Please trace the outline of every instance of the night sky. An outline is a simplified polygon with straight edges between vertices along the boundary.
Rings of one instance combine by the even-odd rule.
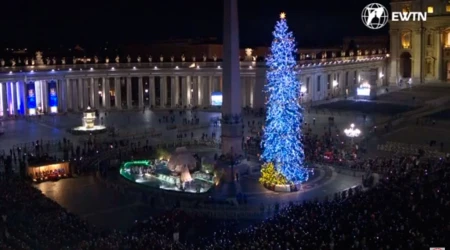
[[[222,0],[154,0],[150,1],[124,0],[57,1],[51,0],[16,0],[2,2],[0,20],[2,29],[0,43],[1,47],[38,46],[71,46],[78,44],[87,47],[100,46],[106,42],[116,45],[147,44],[155,41],[175,38],[217,37],[220,41],[222,34]],[[340,45],[344,36],[388,34],[386,27],[378,32],[366,28],[361,21],[361,12],[364,6],[374,1],[369,0],[347,1],[313,0],[309,1],[291,0],[239,0],[239,9],[241,46],[270,45],[272,31],[281,11],[286,12],[289,26],[293,30],[300,47]],[[379,0],[378,2],[389,8],[389,0]]]

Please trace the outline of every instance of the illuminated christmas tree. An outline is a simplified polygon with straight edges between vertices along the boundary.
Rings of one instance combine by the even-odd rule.
[[[301,128],[303,117],[303,110],[299,103],[300,95],[300,83],[297,77],[299,72],[296,68],[297,65],[295,55],[296,54],[295,41],[292,32],[289,32],[284,12],[282,13],[273,33],[274,37],[271,48],[271,53],[267,60],[267,83],[265,87],[265,91],[267,95],[267,112],[263,138],[261,145],[263,150],[261,157],[266,163],[273,163],[277,172],[284,176],[289,183],[299,183],[308,180],[308,173],[306,168],[304,168],[304,154],[303,145],[301,141]],[[265,164],[262,169],[263,172],[271,164]]]

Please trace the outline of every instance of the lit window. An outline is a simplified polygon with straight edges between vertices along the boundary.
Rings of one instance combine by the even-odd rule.
[[[408,32],[403,32],[401,38],[401,42],[403,49],[410,49],[411,47],[411,32],[407,31]]]
[[[450,31],[447,31],[445,35],[445,47],[448,48],[450,47]]]
[[[427,12],[431,14],[432,13],[434,13],[434,7],[432,6],[428,6],[427,8]]]
[[[402,12],[405,13],[411,12],[410,11],[410,7],[408,5],[404,5],[402,8]]]
[[[450,12],[450,5],[446,5],[446,12]]]

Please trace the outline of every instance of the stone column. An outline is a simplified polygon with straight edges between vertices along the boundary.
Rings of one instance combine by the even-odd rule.
[[[411,61],[412,59],[412,83],[415,84],[419,84],[421,81],[421,72],[424,68],[422,64],[423,50],[420,48],[423,47],[422,34],[424,32],[421,28],[414,30],[412,33],[412,45],[411,45],[413,48]]]
[[[179,103],[178,96],[179,98],[178,85],[179,87],[178,80],[179,80],[178,76],[174,76],[176,77],[171,77],[171,107],[176,107]]]
[[[6,116],[7,114],[8,105],[7,98],[7,83],[5,82],[1,83],[0,82],[1,94],[1,102],[0,104],[2,108],[3,116]]]
[[[115,106],[117,109],[121,109],[122,108],[121,91],[121,84],[120,79],[119,77],[115,77],[114,79],[114,83],[115,101]]]
[[[127,103],[127,108],[129,109],[133,107],[132,102],[132,80],[131,82],[132,78],[131,77],[127,77],[126,80],[126,89],[127,87],[126,91]]]
[[[46,112],[50,111],[48,105],[49,100],[48,99],[48,84],[47,80],[43,80],[45,81],[41,81],[42,85],[41,87],[42,93],[42,99],[43,97],[42,104],[42,109],[45,113]]]
[[[60,105],[60,110],[61,108],[62,112],[67,112],[68,110],[67,90],[67,79],[64,78],[59,81],[59,90],[58,97]]]
[[[193,89],[191,97],[192,98],[191,103],[192,106],[198,106],[202,103],[199,102],[199,83],[201,80],[199,76],[194,76],[193,78],[192,76],[193,85]]]
[[[389,83],[393,85],[397,84],[398,81],[400,76],[399,68],[400,56],[400,33],[398,29],[392,29],[389,31],[390,35],[390,62],[389,77]],[[349,91],[353,88],[353,84],[349,84]],[[349,78],[353,80],[353,76]],[[413,46],[415,46],[414,43]]]
[[[144,106],[144,94],[143,81],[142,76],[139,76],[138,79],[138,104],[139,108],[143,108]]]
[[[443,35],[443,31],[442,29],[438,29],[435,33],[436,33],[436,51],[437,49],[436,58],[437,58],[435,66],[436,77],[438,81],[445,80],[446,80],[447,76],[444,76],[444,68],[443,47],[443,39],[444,41]]]
[[[253,101],[253,89],[252,87],[253,83],[251,77],[248,76],[243,78],[244,80],[245,89],[246,99],[245,97],[246,102],[242,105],[245,106],[252,107]]]
[[[188,90],[190,93],[190,86],[188,88],[188,84],[190,85],[190,77],[188,76],[182,76],[181,79],[181,85],[182,101],[182,105],[184,109],[184,106],[188,106]]]
[[[213,87],[214,77],[215,76],[209,76],[207,81],[206,84],[204,84],[205,89],[204,102],[205,100],[204,104],[206,107],[210,107],[211,105],[211,95]]]
[[[192,106],[191,102],[193,90],[192,81],[193,81],[193,77],[189,76],[187,76],[186,79],[186,97],[187,98],[186,102],[188,106]]]
[[[92,105],[92,104],[89,97],[90,97],[89,92],[91,88],[89,83],[89,79],[82,79],[83,96],[83,100],[84,108],[86,108]]]
[[[344,96],[345,94],[345,88],[346,90],[345,81],[345,72],[343,71],[339,71],[339,77],[338,81],[339,85],[338,84],[339,88],[339,92],[341,96]]]
[[[96,109],[100,108],[99,97],[98,79],[92,78],[90,78],[91,93],[92,95],[91,104],[94,109]]]
[[[110,78],[106,77],[103,77],[102,80],[102,98],[103,108],[107,109],[106,110],[110,109],[111,104],[110,87]]]
[[[240,79],[241,87],[241,93],[242,103],[243,107],[246,107],[247,105],[247,95],[246,86],[245,77],[241,77]]]
[[[239,44],[238,17],[237,4],[237,0],[224,0],[224,17],[223,62],[223,94],[222,117],[224,121],[221,126],[222,130],[222,153],[226,154],[230,153],[238,155],[242,154],[242,118],[241,114],[242,110],[242,105],[240,79]]]
[[[264,91],[264,87],[266,83],[266,76],[265,69],[255,69],[256,73],[255,77],[252,77],[252,86],[251,86],[253,99],[252,102],[252,107],[258,109],[262,108],[264,109],[265,107],[266,95]]]
[[[165,76],[161,76],[160,79],[160,106],[162,107],[166,107],[167,101],[167,77]]]
[[[156,102],[155,85],[155,78],[154,76],[150,76],[149,79],[149,89],[150,105],[154,107],[156,107]]]
[[[256,97],[256,77],[249,77],[250,85],[250,107],[254,108],[255,107],[255,99],[258,98],[264,97],[264,95],[262,89],[259,90],[258,97]],[[261,107],[257,107],[260,108],[264,106],[264,102],[262,100],[261,103],[259,103],[257,104]],[[265,81],[265,77],[261,79],[263,83],[262,87],[263,86],[264,86]]]
[[[79,100],[80,100],[79,96],[78,87],[78,79],[71,79],[71,84],[69,89],[73,90],[72,91],[71,95],[72,101],[72,109],[75,111],[79,111],[80,109],[80,105]]]
[[[22,106],[21,104],[23,111],[22,109],[23,115],[27,115],[28,112],[27,103],[28,105],[27,100],[26,82],[18,82],[19,86],[20,86],[19,89],[21,98]]]
[[[73,110],[72,102],[72,98],[71,79],[64,79],[63,84],[65,84],[64,89],[64,93],[66,100],[66,107],[67,111],[72,110]]]

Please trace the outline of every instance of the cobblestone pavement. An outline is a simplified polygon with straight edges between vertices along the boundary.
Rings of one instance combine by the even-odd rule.
[[[0,137],[0,149],[9,150],[12,146],[37,140],[56,140],[65,137],[76,142],[83,137],[71,135],[65,130],[81,125],[81,114],[70,114],[63,116],[45,116],[39,119],[35,118],[31,120],[20,119],[3,121],[2,125],[6,133]],[[100,113],[99,122],[103,119],[104,125],[115,127],[119,132],[119,134],[128,134],[148,132],[152,129],[164,133],[160,141],[175,140],[177,135],[176,130],[167,130],[167,123],[159,123],[159,119],[163,116],[168,114],[168,112],[158,111],[154,112],[148,110],[144,112],[138,111],[109,112],[105,117],[105,113]],[[304,120],[313,131],[315,133],[321,133],[329,128],[328,118],[334,115],[334,124],[341,129],[348,127],[350,123],[355,123],[359,128],[369,127],[381,117],[368,115],[365,122],[363,116],[358,114],[348,115],[348,111],[345,115],[340,115],[336,112],[332,114],[326,111],[306,112]],[[216,119],[220,117],[220,113],[214,112],[197,112],[196,115],[200,120],[200,124],[210,124],[211,120]],[[208,126],[210,127],[197,129],[193,131],[195,137],[201,136],[202,133],[208,133],[210,137],[212,132],[215,132],[218,138],[220,137],[220,126]],[[244,115],[244,122],[246,126],[245,132],[247,136],[252,134],[248,126],[248,122],[254,122],[263,121],[263,117],[257,117],[249,115]],[[188,114],[181,116],[177,113],[175,124],[181,126],[184,117],[193,117],[189,111]],[[187,132],[189,138],[191,131]],[[314,126],[312,121],[315,120]]]

